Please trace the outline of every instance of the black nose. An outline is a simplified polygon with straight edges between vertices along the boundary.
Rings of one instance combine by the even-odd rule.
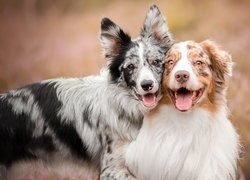
[[[144,80],[141,82],[141,86],[144,91],[150,91],[153,87],[153,81],[151,80]]]
[[[181,71],[177,71],[175,74],[175,78],[178,82],[183,83],[187,81],[188,81],[189,77],[189,72],[184,70],[179,70]]]

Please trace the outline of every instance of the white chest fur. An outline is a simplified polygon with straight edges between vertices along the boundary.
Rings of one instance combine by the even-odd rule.
[[[129,168],[137,175],[139,179],[148,180],[218,180],[227,180],[236,178],[235,170],[237,165],[239,145],[238,144],[238,136],[231,123],[227,118],[227,113],[225,108],[221,108],[220,112],[212,113],[204,110],[200,108],[188,113],[180,113],[171,106],[164,105],[158,108],[160,108],[158,113],[150,117],[146,117],[142,128],[136,140],[129,145],[126,155],[126,162]]]

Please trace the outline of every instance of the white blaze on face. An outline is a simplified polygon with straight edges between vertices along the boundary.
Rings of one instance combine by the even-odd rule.
[[[197,89],[201,86],[199,81],[193,70],[192,63],[189,59],[188,55],[188,51],[187,44],[190,42],[186,41],[188,42],[183,42],[176,45],[176,46],[178,50],[181,54],[181,58],[174,67],[170,75],[169,86],[172,89],[176,89],[180,88],[181,84],[176,81],[175,74],[179,71],[187,71],[189,74],[189,80],[187,81],[186,88],[189,89],[193,89],[193,90]]]
[[[193,60],[190,59],[189,54],[188,43],[189,45],[190,41],[186,41],[175,45],[176,50],[180,52],[180,59],[178,60],[177,61],[169,75],[169,87],[172,91],[172,95],[171,97],[177,109],[181,111],[186,111],[192,108],[192,107],[200,98],[203,93],[203,90],[201,89],[203,86],[195,72],[195,69],[193,65]],[[175,76],[176,76],[177,73],[184,73],[182,72],[188,73],[188,76],[187,81],[183,82],[178,82]]]
[[[147,64],[146,61],[145,57],[143,56],[144,52],[144,47],[143,43],[139,43],[139,52],[138,50],[139,57],[139,61],[138,70],[139,72],[136,84],[137,92],[142,96],[143,104],[148,107],[155,107],[157,103],[156,95],[155,94],[158,90],[159,89],[159,85],[152,71]],[[151,80],[153,83],[153,87],[151,90],[147,91],[143,90],[141,83],[146,80],[149,81]]]
[[[146,60],[144,56],[143,57],[144,49],[144,45],[141,43],[139,43],[139,53],[140,65],[138,66],[139,68],[139,73],[137,83],[137,88],[139,93],[144,94],[148,93],[148,92],[143,90],[141,86],[141,82],[144,80],[149,80],[153,81],[153,89],[149,91],[151,92],[154,93],[158,90],[158,85],[159,87],[157,80],[156,80],[154,75],[152,71],[147,64],[148,63],[145,63]]]

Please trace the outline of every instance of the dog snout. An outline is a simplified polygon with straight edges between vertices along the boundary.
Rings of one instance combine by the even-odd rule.
[[[148,91],[152,90],[152,89],[154,85],[153,86],[154,82],[151,80],[144,80],[141,82],[141,86],[144,91]]]
[[[181,71],[177,71],[175,74],[175,77],[176,81],[180,83],[184,83],[188,81],[190,76],[189,72],[184,70],[179,70]]]

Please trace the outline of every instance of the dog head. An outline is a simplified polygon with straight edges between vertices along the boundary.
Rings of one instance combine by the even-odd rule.
[[[164,56],[172,44],[172,40],[170,35],[164,18],[160,12],[157,6],[154,5],[150,7],[145,20],[139,37],[133,40],[132,40],[130,36],[123,31],[119,26],[107,18],[104,18],[101,23],[101,35],[100,37],[102,46],[104,50],[105,58],[108,60],[110,77],[111,82],[123,87],[129,91],[132,97],[137,99],[142,102],[143,106],[150,109],[156,106],[159,99],[163,69]]]
[[[228,77],[230,77],[232,72],[232,63],[231,56],[226,52],[222,50],[212,41],[207,40],[203,42],[197,43],[192,41],[188,41],[175,44],[168,52],[165,59],[165,73],[163,77],[163,83],[170,98],[174,104],[176,108],[180,111],[189,111],[192,107],[197,106],[202,106],[208,108],[209,110],[213,110],[219,105],[225,103],[225,91],[228,85]]]

